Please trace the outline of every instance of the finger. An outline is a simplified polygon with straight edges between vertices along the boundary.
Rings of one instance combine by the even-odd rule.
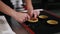
[[[25,21],[27,21],[27,17],[25,17]]]
[[[38,15],[41,13],[37,11],[35,13]]]
[[[23,22],[27,21],[27,17],[26,16],[23,20]]]
[[[25,22],[25,17],[21,19],[21,22]]]
[[[28,15],[27,14],[27,19],[30,20],[30,16]]]
[[[21,23],[23,23],[23,20],[18,21]]]
[[[40,13],[41,12],[38,12],[38,17]]]
[[[29,14],[30,18],[31,17],[33,16],[33,12],[32,10]]]
[[[25,22],[27,20],[25,19],[22,21]]]
[[[33,14],[28,15],[31,17],[33,17]]]
[[[26,16],[25,21],[27,21],[27,17]]]
[[[37,14],[34,14],[34,18],[37,18]]]

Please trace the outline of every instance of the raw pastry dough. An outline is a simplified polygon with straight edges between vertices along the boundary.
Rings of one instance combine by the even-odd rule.
[[[45,19],[49,17],[45,15],[41,15],[40,14],[39,18]]]
[[[27,21],[31,22],[37,22],[38,20],[38,18],[31,18],[31,19]]]
[[[54,20],[48,20],[47,23],[50,24],[58,24],[58,21]]]

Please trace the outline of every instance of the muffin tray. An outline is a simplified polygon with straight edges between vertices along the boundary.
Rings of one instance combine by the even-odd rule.
[[[26,21],[25,24],[33,31],[34,31],[35,34],[54,34],[60,32],[60,18],[57,17],[59,16],[56,16],[51,13],[50,14],[48,10],[48,12],[44,11],[40,11],[40,15],[45,15],[49,17],[45,19],[42,19],[38,17],[38,22],[33,23]],[[54,25],[48,24],[47,21],[50,20],[54,20],[58,21],[58,24]]]

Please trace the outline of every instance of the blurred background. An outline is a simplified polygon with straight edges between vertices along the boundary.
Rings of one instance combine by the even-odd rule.
[[[32,0],[33,4],[32,2],[34,8],[37,9],[44,9],[49,10],[55,13],[59,16],[60,16],[60,0]]]
[[[57,14],[57,15],[60,16],[59,12],[60,13],[60,0],[32,0],[32,4],[33,4],[34,9],[46,9],[46,10],[49,10]],[[20,4],[22,4],[24,6],[25,5],[24,0],[21,1],[21,0],[17,1],[17,4],[19,2],[19,4],[17,5],[22,6]],[[14,0],[12,2],[14,2]],[[18,7],[17,9],[19,9]],[[20,2],[19,1],[20,1]],[[14,3],[15,4],[15,3]],[[15,6],[16,7],[16,6]]]
[[[59,16],[60,16],[60,0],[32,0],[32,2],[34,9],[44,9],[49,10],[55,13]],[[24,0],[23,1],[24,3]]]

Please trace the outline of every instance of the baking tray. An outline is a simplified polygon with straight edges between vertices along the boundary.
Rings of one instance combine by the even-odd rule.
[[[53,13],[49,11],[45,10],[43,11],[39,11],[41,12],[40,15],[47,15],[49,17],[46,19],[37,18],[40,20],[37,22],[33,23],[26,21],[25,24],[36,34],[54,34],[60,32],[60,17]],[[57,25],[53,25],[49,24],[46,22],[48,20],[55,20],[59,22]]]

